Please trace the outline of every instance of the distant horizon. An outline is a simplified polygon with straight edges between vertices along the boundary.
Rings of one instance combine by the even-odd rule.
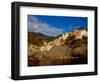
[[[31,32],[40,33],[44,35],[54,37],[64,34],[64,33],[72,31],[81,27],[81,28],[86,29],[87,29],[88,23],[88,18],[86,17],[77,17],[63,16],[50,16],[36,15],[28,15],[28,32]]]

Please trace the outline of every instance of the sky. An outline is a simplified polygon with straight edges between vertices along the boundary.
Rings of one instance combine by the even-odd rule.
[[[64,33],[72,31],[80,27],[87,28],[88,24],[88,20],[87,17],[77,17],[63,16],[47,16],[43,15],[45,16],[41,15],[28,15],[28,31],[31,32],[41,33],[48,36],[53,36],[54,37]]]

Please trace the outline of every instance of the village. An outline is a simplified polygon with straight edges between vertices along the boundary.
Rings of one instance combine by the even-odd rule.
[[[75,39],[82,39],[83,35],[84,36],[88,37],[86,36],[88,35],[86,30],[74,30],[76,31],[65,33],[66,34],[62,34],[62,36],[57,39],[55,39],[55,40],[48,43],[46,41],[42,44],[44,45],[40,47],[40,51],[50,51],[50,49],[51,49],[55,46],[60,46],[66,44],[64,43],[66,39],[70,36],[75,36]]]

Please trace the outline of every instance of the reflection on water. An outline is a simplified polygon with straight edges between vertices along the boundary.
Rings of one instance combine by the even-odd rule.
[[[42,55],[40,52],[37,52],[41,54],[38,54],[34,53],[34,55],[30,56],[28,56],[28,66],[43,66],[56,65],[65,65],[78,64],[87,64],[87,57],[85,56],[81,56],[79,55],[75,56],[65,55],[61,55],[57,54],[59,55],[54,55],[54,54],[51,56],[50,56],[46,54],[45,55],[46,51],[43,55],[43,52]]]

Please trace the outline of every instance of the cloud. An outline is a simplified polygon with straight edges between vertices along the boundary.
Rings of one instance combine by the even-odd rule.
[[[56,36],[63,33],[64,32],[63,29],[59,28],[56,27],[47,23],[43,22],[37,18],[33,16],[29,16],[28,21],[28,31],[30,32],[34,32],[41,33],[48,36]]]

